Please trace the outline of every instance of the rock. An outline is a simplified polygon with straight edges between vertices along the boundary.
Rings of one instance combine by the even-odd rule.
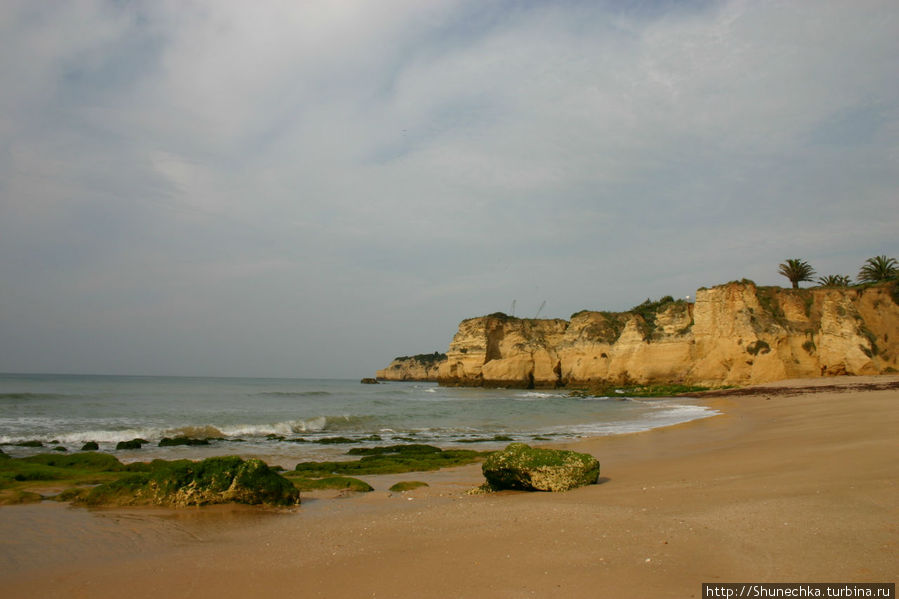
[[[374,378],[362,378],[360,382],[362,384],[379,384],[378,380]]]
[[[271,469],[262,460],[254,459],[244,460],[235,456],[209,458],[198,462],[182,460],[171,462],[153,461],[150,472],[138,474],[92,489],[83,502],[92,505],[130,505],[150,503],[164,506],[181,507],[228,503],[261,504],[284,506],[299,504],[299,492],[292,483]]]
[[[189,446],[206,445],[210,444],[208,439],[198,439],[181,436],[173,438],[165,437],[158,443],[158,447],[178,446],[185,445]]]
[[[594,457],[587,454],[564,450],[532,448],[524,443],[512,443],[503,450],[496,452],[487,458],[482,467],[482,471],[489,484],[495,489],[513,489],[531,491],[564,491],[577,487],[596,483],[599,475],[600,464]]]
[[[425,487],[429,487],[428,483],[421,481],[401,481],[396,483],[389,488],[389,492],[400,493],[410,491],[420,488]]]
[[[138,439],[134,439],[130,441],[124,441],[118,442],[116,446],[116,450],[120,450],[141,449],[142,445],[142,440]]]
[[[440,367],[447,359],[446,354],[435,352],[431,354],[420,354],[412,356],[401,356],[394,359],[387,368],[376,371],[377,380],[408,381],[437,381]]]
[[[15,446],[22,447],[36,448],[40,447],[44,447],[43,441],[35,440],[26,441],[17,443],[16,442]]]
[[[90,442],[87,442],[82,446],[81,451],[95,451],[99,449],[99,447],[98,443],[93,441],[88,441]]]

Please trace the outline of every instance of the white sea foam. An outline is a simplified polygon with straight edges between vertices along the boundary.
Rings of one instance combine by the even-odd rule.
[[[560,398],[567,396],[563,394],[544,392],[528,391],[530,392],[520,393],[515,395],[515,399],[537,399]]]
[[[600,422],[575,425],[570,427],[553,427],[555,432],[566,432],[573,433],[579,436],[601,436],[645,431],[653,429],[710,417],[720,414],[717,410],[696,405],[680,404],[660,403],[658,410],[643,414],[639,420],[612,422]]]

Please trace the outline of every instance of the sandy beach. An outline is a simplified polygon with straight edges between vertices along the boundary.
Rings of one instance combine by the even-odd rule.
[[[0,508],[0,595],[7,597],[410,597],[699,597],[702,582],[897,582],[899,573],[899,375],[783,381],[749,395],[707,396],[692,400],[719,410],[718,416],[649,432],[588,439],[568,447],[596,455],[602,465],[600,484],[558,494],[509,492],[486,495],[465,494],[484,480],[477,465],[436,472],[365,478],[377,491],[339,498],[334,492],[304,495],[304,505],[284,513],[245,508],[89,511],[52,503]],[[398,480],[424,480],[431,486],[401,495],[385,490]]]

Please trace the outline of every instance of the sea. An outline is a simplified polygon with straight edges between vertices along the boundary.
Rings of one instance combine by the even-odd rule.
[[[345,459],[347,447],[423,443],[445,448],[496,449],[512,441],[545,444],[569,442],[579,438],[637,432],[711,416],[716,411],[675,398],[632,399],[619,392],[613,397],[571,397],[566,390],[537,390],[443,387],[427,382],[389,382],[362,385],[359,380],[15,374],[0,374],[0,450],[15,457],[50,451],[79,451],[86,442],[97,442],[101,451],[112,453],[125,463],[153,459],[199,459],[216,455],[255,457],[289,468],[301,461]],[[161,439],[180,437],[209,439],[209,445],[159,447]],[[119,441],[142,439],[141,449],[115,449]]]

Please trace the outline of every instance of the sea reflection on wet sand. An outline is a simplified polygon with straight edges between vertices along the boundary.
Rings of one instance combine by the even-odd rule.
[[[147,508],[87,509],[46,501],[39,504],[3,506],[0,519],[0,570],[21,574],[28,570],[45,568],[49,566],[90,566],[125,557],[145,557],[183,545],[210,542],[242,529],[272,520],[289,512],[234,505],[175,510]]]

